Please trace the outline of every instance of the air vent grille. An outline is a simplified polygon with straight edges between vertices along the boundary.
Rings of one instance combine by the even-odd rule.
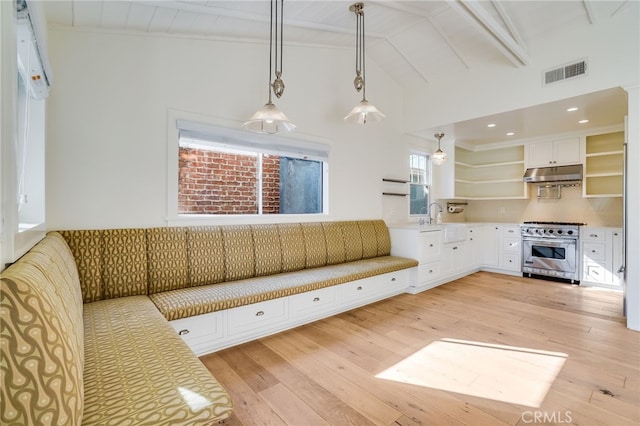
[[[581,61],[566,65],[560,67],[545,71],[543,74],[544,80],[544,84],[546,85],[571,78],[573,78],[584,75],[586,74],[587,66],[586,60],[581,60]]]

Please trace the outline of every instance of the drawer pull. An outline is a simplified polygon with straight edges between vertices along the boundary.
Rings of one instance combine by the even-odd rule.
[[[515,230],[511,229],[507,231],[510,233],[514,233],[514,231]]]
[[[320,299],[319,297],[314,297],[313,302],[317,302],[321,300]]]
[[[391,279],[392,282],[396,281],[396,279],[397,278],[393,277]]]
[[[429,247],[433,247],[434,245],[433,244],[429,244]]]
[[[451,249],[456,250],[459,248],[456,246],[455,246]]]
[[[432,273],[433,273],[433,270],[431,269],[427,272]]]
[[[592,253],[596,253],[596,250],[592,250]]]
[[[264,315],[264,311],[258,311],[256,314],[256,316],[262,316]]]
[[[363,289],[362,286],[358,286],[357,289],[359,291]]]
[[[597,234],[590,234],[590,237],[595,238],[599,237],[598,236]]]
[[[178,335],[182,336],[183,335],[189,334],[191,330],[185,329],[178,331]]]

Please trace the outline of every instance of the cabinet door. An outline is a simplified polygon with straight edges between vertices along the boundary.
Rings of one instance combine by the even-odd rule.
[[[500,249],[500,243],[501,239],[500,230],[498,226],[492,225],[485,228],[484,237],[484,245],[483,262],[486,266],[493,267],[499,267]]]
[[[529,145],[528,154],[529,152],[528,161],[528,165],[531,167],[538,167],[553,166],[553,142],[540,142],[538,143],[534,143]]]
[[[528,167],[546,167],[573,164],[577,164],[581,162],[580,138],[575,137],[573,138],[561,139],[545,142],[534,143],[529,145],[528,155]]]
[[[554,157],[554,165],[559,165],[576,164],[581,162],[580,145],[580,138],[569,138],[553,141]]]

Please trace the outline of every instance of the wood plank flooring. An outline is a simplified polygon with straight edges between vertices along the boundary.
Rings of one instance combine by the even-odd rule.
[[[404,294],[278,334],[202,357],[202,361],[230,393],[234,403],[234,414],[224,424],[235,425],[526,425],[530,424],[623,425],[640,425],[640,333],[626,329],[622,313],[622,296],[619,292],[484,272],[480,272],[417,295]]]

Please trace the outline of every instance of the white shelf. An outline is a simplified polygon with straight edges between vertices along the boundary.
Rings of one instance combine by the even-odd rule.
[[[501,183],[519,182],[523,182],[523,181],[522,177],[518,179],[511,179],[489,180],[475,180],[473,181],[461,179],[455,179],[455,183],[456,182],[471,184],[480,184]]]
[[[524,160],[520,161],[502,162],[498,163],[476,164],[471,164],[458,161],[455,162],[456,165],[460,165],[465,167],[474,168],[483,168],[492,167],[490,168],[496,167],[513,165],[524,164]]]
[[[613,172],[609,173],[590,173],[583,175],[587,178],[596,177],[602,177],[619,176],[623,176],[623,173],[621,172]]]
[[[599,152],[595,153],[591,153],[584,155],[588,158],[591,157],[595,157],[611,155],[620,155],[624,154],[624,151],[622,150],[614,150],[616,151]]]

